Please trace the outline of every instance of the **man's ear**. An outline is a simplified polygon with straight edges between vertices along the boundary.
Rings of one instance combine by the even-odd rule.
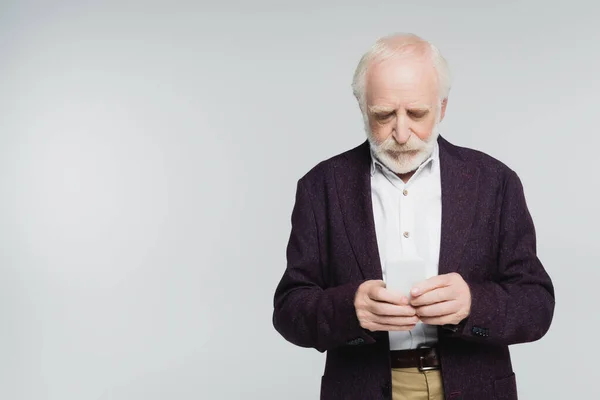
[[[444,118],[446,109],[448,101],[448,98],[445,98],[442,102],[441,106],[440,123]]]

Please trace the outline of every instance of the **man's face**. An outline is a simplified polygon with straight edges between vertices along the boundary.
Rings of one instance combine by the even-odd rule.
[[[429,61],[424,58],[402,59],[394,57],[381,62],[372,64],[367,71],[366,82],[366,111],[368,119],[369,140],[374,151],[380,160],[396,173],[403,174],[413,171],[429,157],[438,135],[437,125],[444,116],[446,103],[439,104],[439,96],[435,70]]]

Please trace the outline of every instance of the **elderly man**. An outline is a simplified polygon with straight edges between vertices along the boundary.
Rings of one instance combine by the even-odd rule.
[[[462,399],[467,400],[518,399],[508,345],[538,340],[548,331],[554,312],[554,287],[537,255],[535,231],[518,175],[504,164],[479,151],[455,146],[439,135],[438,126],[445,116],[451,79],[446,62],[434,45],[412,34],[400,34],[379,39],[359,62],[352,87],[363,115],[368,139],[357,147],[319,163],[298,181],[285,272],[275,291],[273,322],[276,329],[290,343],[328,353],[321,385],[321,399]]]

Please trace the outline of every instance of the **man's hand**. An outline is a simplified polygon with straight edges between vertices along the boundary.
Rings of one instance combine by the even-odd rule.
[[[354,303],[357,317],[362,327],[371,331],[405,331],[413,329],[418,321],[416,314],[415,309],[409,305],[408,297],[397,294],[386,289],[384,281],[378,280],[370,280],[361,284],[358,289],[355,296]]]
[[[414,286],[411,290],[411,299],[410,304],[416,309],[416,314],[424,324],[434,325],[457,324],[470,315],[471,307],[471,295],[469,287],[460,274],[456,273],[439,275],[426,280]]]

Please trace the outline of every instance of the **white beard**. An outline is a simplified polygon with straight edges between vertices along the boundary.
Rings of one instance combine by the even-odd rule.
[[[436,123],[429,138],[425,141],[421,140],[417,135],[412,134],[407,142],[402,145],[398,144],[391,134],[384,142],[378,144],[373,137],[369,130],[367,133],[368,139],[371,149],[379,161],[385,165],[392,171],[397,174],[405,174],[414,171],[431,156],[437,140],[439,133],[438,127],[439,123]]]

